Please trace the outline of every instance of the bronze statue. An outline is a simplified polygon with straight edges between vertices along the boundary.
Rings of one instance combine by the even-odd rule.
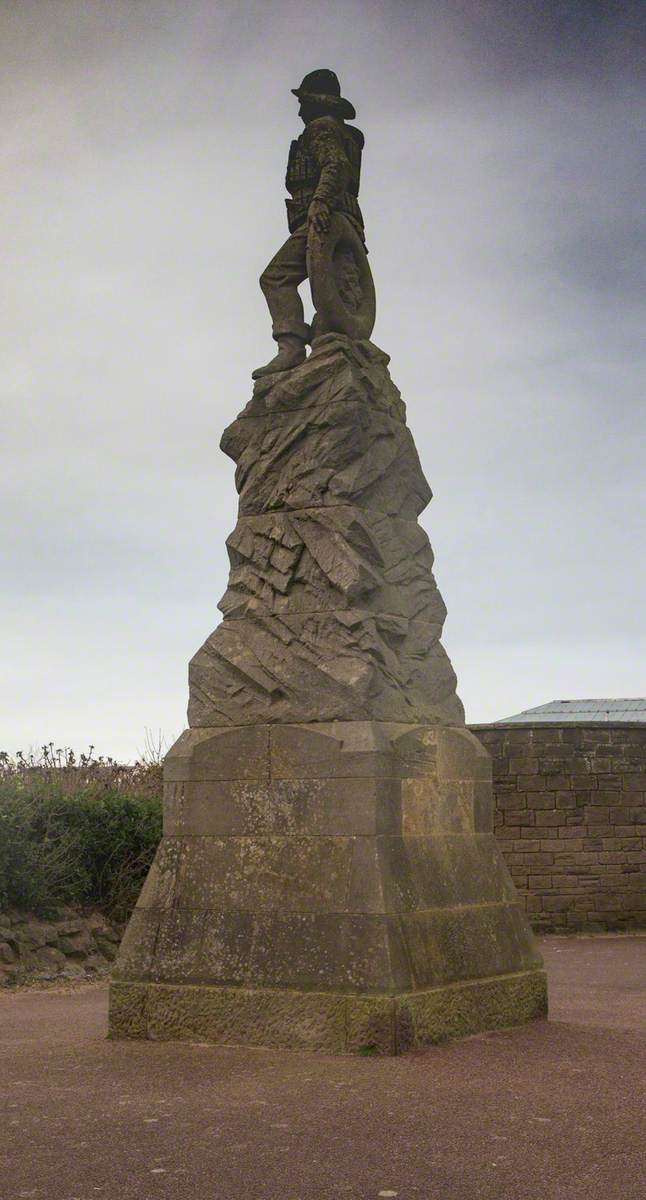
[[[364,137],[360,130],[345,123],[356,116],[354,107],[342,95],[336,73],[323,68],[306,75],[299,88],[291,89],[300,101],[299,115],[305,124],[305,131],[291,143],[285,183],[291,198],[286,201],[290,235],[259,278],[273,320],[273,336],[279,347],[276,357],[252,373],[254,378],[294,368],[305,360],[307,343],[325,332],[341,332],[355,339],[369,337],[374,324],[375,306],[374,289],[366,255],[363,219],[358,199]],[[316,314],[312,327],[305,322],[302,302],[298,292],[299,285],[309,277]]]

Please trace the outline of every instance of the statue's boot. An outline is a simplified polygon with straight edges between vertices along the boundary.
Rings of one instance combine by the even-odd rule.
[[[252,378],[257,379],[267,375],[290,369],[303,363],[306,357],[306,341],[297,335],[291,334],[282,334],[275,337],[279,347],[278,352],[274,358],[264,366],[255,369],[252,373]]]

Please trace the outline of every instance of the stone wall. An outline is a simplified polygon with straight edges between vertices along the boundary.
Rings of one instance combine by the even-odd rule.
[[[0,914],[0,987],[39,980],[46,981],[96,978],[107,974],[116,955],[120,939],[120,931],[99,913],[80,914],[69,908],[62,908],[53,919],[43,919],[28,913],[12,910]]]
[[[553,725],[470,726],[492,756],[496,835],[531,922],[537,931],[598,931],[646,928],[646,725],[625,724]]]

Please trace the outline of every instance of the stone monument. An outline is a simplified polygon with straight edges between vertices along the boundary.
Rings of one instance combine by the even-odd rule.
[[[233,1044],[389,1054],[446,1038],[522,1022],[547,1012],[543,965],[493,835],[490,758],[465,725],[454,672],[439,639],[446,610],[432,575],[433,551],[417,519],[431,497],[385,354],[369,340],[376,307],[358,200],[362,135],[344,122],[355,114],[332,71],[308,75],[297,92],[306,129],[290,150],[287,178],[290,237],[261,277],[279,353],[257,372],[252,400],[223,435],[222,448],[235,462],[240,517],[227,543],[231,569],[221,623],[194,656],[189,669],[189,726],[165,758],[164,837],[122,943],[112,982],[110,1024],[113,1037],[201,1040]],[[308,276],[317,313],[312,328],[306,326],[297,287]]]

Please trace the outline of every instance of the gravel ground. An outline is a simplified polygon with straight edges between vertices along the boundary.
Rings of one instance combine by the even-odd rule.
[[[106,1042],[107,989],[104,983],[67,990],[26,990],[0,995],[0,1194],[3,1200],[276,1200],[363,1200],[395,1196],[405,1200],[643,1200],[646,1195],[646,935],[541,938],[551,983],[551,1019],[516,1029],[475,1037],[396,1059],[336,1058],[298,1053],[225,1048],[193,1044]]]

